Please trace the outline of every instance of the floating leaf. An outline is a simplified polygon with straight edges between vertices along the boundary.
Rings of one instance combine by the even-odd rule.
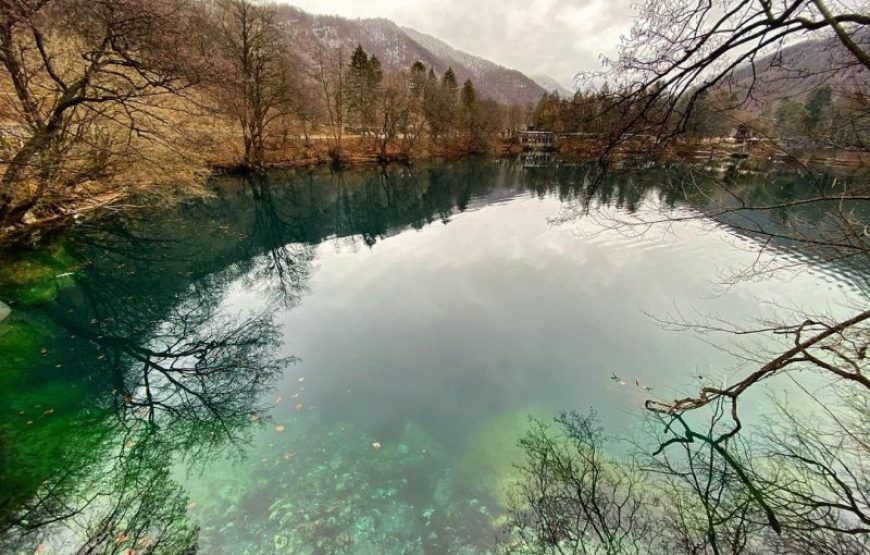
[[[280,424],[279,424],[275,426],[275,431],[279,433],[281,433],[285,431],[285,426]]]

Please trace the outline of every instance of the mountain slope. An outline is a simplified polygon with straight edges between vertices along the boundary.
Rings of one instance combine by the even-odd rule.
[[[511,91],[512,99],[505,98],[501,99],[496,96],[488,95],[497,100],[516,103],[537,102],[546,91],[537,83],[517,70],[511,70],[487,60],[455,49],[444,42],[436,38],[409,28],[402,28],[408,36],[453,68],[461,83],[465,78],[469,78],[476,83],[486,83],[486,86],[496,91]]]
[[[414,61],[420,61],[440,74],[452,67],[460,83],[471,78],[481,95],[509,104],[535,102],[544,94],[545,89],[519,71],[508,69],[486,60],[455,49],[435,38],[407,28],[403,28],[386,19],[364,19],[352,20],[334,16],[313,15],[291,6],[278,6],[278,21],[291,40],[304,62],[313,67],[323,49],[334,51],[341,48],[348,58],[358,43],[370,54],[377,56],[387,70],[408,69]]]
[[[761,57],[752,65],[746,64],[739,67],[716,88],[739,93],[752,90],[752,102],[761,104],[782,98],[802,97],[814,89],[824,85],[831,86],[835,91],[867,89],[870,85],[870,73],[843,45],[836,36],[800,42],[787,46],[779,52]],[[870,49],[870,29],[856,34],[853,38],[863,49]]]
[[[550,92],[556,91],[562,99],[569,99],[574,95],[559,82],[549,76],[540,74],[532,75],[532,79],[538,84],[546,90]]]

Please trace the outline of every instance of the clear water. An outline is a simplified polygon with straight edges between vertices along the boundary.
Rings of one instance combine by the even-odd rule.
[[[642,402],[651,396],[670,398],[697,389],[699,378],[727,381],[735,363],[727,354],[693,335],[666,331],[653,317],[694,310],[739,321],[757,315],[761,302],[838,310],[861,297],[861,278],[848,268],[821,264],[805,253],[781,251],[798,266],[784,276],[720,287],[728,271],[756,260],[756,242],[736,229],[694,220],[637,234],[607,229],[617,219],[667,201],[665,178],[678,169],[650,168],[618,171],[607,181],[581,218],[583,166],[528,168],[514,161],[482,159],[405,168],[305,172],[218,180],[215,197],[166,210],[107,216],[50,240],[36,251],[6,255],[0,275],[0,297],[12,310],[0,324],[0,543],[4,553],[72,553],[86,545],[94,552],[464,554],[493,552],[518,455],[515,445],[530,416],[545,420],[562,410],[594,408],[611,434],[637,437]],[[776,175],[759,195],[795,197],[805,186],[791,175]],[[757,173],[737,176],[749,191],[760,182]]]

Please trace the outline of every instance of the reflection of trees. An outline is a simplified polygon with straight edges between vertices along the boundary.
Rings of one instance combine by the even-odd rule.
[[[281,342],[269,312],[242,317],[219,313],[211,299],[191,298],[171,310],[144,343],[138,338],[111,335],[68,320],[63,322],[67,328],[95,345],[107,380],[114,388],[111,396],[88,425],[100,432],[81,429],[75,441],[87,441],[87,452],[74,451],[70,464],[44,483],[39,492],[19,509],[13,521],[3,524],[13,541],[22,542],[33,536],[83,534],[88,538],[77,553],[120,553],[131,547],[139,553],[186,553],[195,545],[196,531],[184,520],[186,501],[183,491],[170,480],[170,466],[180,457],[189,463],[207,459],[208,454],[245,440],[252,415],[263,408],[258,405],[266,389],[282,369],[285,361],[273,355]]]
[[[231,439],[232,422],[246,419],[255,410],[258,399],[283,367],[284,361],[273,357],[272,353],[280,344],[280,338],[269,313],[244,317],[232,315],[215,314],[213,306],[196,302],[174,308],[152,335],[148,345],[138,345],[122,337],[100,336],[94,339],[102,348],[119,377],[116,382],[122,387],[114,398],[116,412],[146,419],[153,425],[171,428],[173,422],[183,420],[186,427],[204,423],[210,427],[217,423]]]
[[[272,311],[297,305],[307,289],[317,243],[335,238],[371,246],[400,229],[444,222],[481,199],[503,198],[530,191],[540,196],[552,194],[583,209],[591,203],[641,217],[650,204],[689,211],[699,221],[717,214],[716,184],[700,181],[692,171],[663,168],[625,169],[605,177],[592,200],[584,194],[590,167],[566,165],[525,170],[505,161],[473,160],[460,163],[366,172],[259,176],[218,188],[217,197],[186,205],[158,218],[131,213],[78,232],[67,243],[77,259],[89,263],[76,278],[76,287],[42,310],[46,318],[71,335],[72,360],[63,371],[89,385],[95,405],[66,441],[74,443],[38,491],[20,504],[0,530],[16,542],[50,531],[81,530],[90,538],[80,553],[111,553],[155,540],[154,552],[183,553],[195,545],[195,532],[184,517],[185,497],[169,477],[169,463],[183,456],[186,463],[232,445],[241,445],[265,390],[284,365],[274,354],[280,343]],[[662,454],[626,468],[605,456],[603,439],[595,426],[578,419],[564,420],[573,451],[548,440],[543,431],[524,445],[538,456],[524,470],[542,478],[526,491],[527,505],[558,492],[534,514],[522,513],[526,545],[545,539],[548,550],[567,541],[593,554],[588,536],[614,552],[662,547],[648,552],[749,553],[774,545],[788,552],[859,553],[867,536],[866,469],[866,410],[835,413],[844,426],[828,430],[785,419],[760,448],[731,433],[730,415],[719,402],[709,422],[663,412]],[[729,186],[771,210],[721,213],[717,222],[740,234],[756,237],[743,215],[772,231],[769,247],[795,249],[805,260],[824,252],[772,237],[797,229],[806,235],[822,229],[830,216],[802,207],[776,205],[752,184],[758,175],[726,174]],[[862,339],[833,333],[815,357],[829,364],[845,352],[858,366],[848,372],[863,377]],[[260,311],[236,317],[221,306],[231,286],[238,283],[259,288],[266,306]],[[812,191],[774,175],[773,183],[793,199],[804,198]],[[769,537],[771,519],[767,507],[783,531],[783,538]],[[823,323],[805,324],[801,333],[826,329]],[[800,349],[794,364],[806,364],[808,355]],[[814,257],[814,262],[835,264],[833,259]],[[846,522],[857,532],[844,535]]]
[[[216,451],[244,444],[265,391],[287,361],[276,357],[281,338],[272,319],[277,307],[297,305],[307,287],[316,244],[328,237],[362,237],[369,246],[395,230],[449,218],[458,200],[491,187],[485,176],[495,167],[485,165],[473,172],[450,168],[442,181],[452,187],[434,186],[422,174],[407,170],[283,177],[261,176],[221,189],[215,198],[181,206],[157,218],[145,212],[118,215],[96,226],[86,224],[66,241],[66,248],[83,266],[74,287],[35,311],[67,338],[64,372],[68,379],[84,384],[91,399],[79,413],[70,416],[69,434],[50,438],[68,444],[57,448],[59,459],[39,472],[40,479],[10,493],[11,505],[4,505],[0,532],[6,549],[30,548],[47,538],[81,553],[183,553],[195,549],[196,532],[185,517],[184,492],[172,481],[169,468],[180,459],[186,464],[208,459]],[[234,315],[222,305],[231,286],[239,283],[260,289],[266,306],[250,314]],[[471,176],[456,186],[456,175]]]
[[[271,182],[264,175],[254,175],[245,179],[254,199],[254,217],[249,235],[250,269],[246,277],[246,285],[263,290],[289,308],[296,305],[307,290],[311,264],[314,258],[314,249],[311,245],[303,243],[286,243],[289,237],[293,237],[297,223],[282,214],[274,197]],[[255,253],[265,250],[261,255]]]
[[[607,442],[594,415],[584,416],[574,413],[557,417],[558,429],[555,433],[538,422],[519,442],[526,455],[525,460],[518,466],[522,480],[512,495],[511,530],[504,547],[507,553],[554,553],[591,554],[605,553],[646,554],[662,534],[652,515],[657,497],[644,486],[637,468],[617,464],[606,456],[604,449]]]
[[[538,425],[520,441],[526,457],[520,467],[522,478],[514,493],[509,529],[502,545],[505,553],[578,554],[763,554],[863,554],[870,546],[866,474],[867,444],[850,429],[856,421],[842,421],[844,427],[826,429],[785,409],[779,422],[771,424],[764,442],[750,442],[730,431],[725,403],[718,401],[706,422],[689,422],[688,417],[676,417],[665,425],[651,420],[653,434],[658,434],[661,445],[655,452],[639,451],[622,461],[607,454],[608,443],[594,418],[572,414],[558,418],[555,429]]]
[[[856,301],[839,314],[817,313],[781,306],[775,316],[760,316],[757,322],[742,325],[716,319],[689,321],[679,317],[662,320],[665,326],[711,336],[758,338],[749,347],[735,351],[744,372],[721,386],[705,380],[698,394],[677,400],[649,400],[651,430],[656,440],[652,449],[639,448],[635,455],[642,463],[639,481],[660,492],[659,508],[640,513],[633,521],[617,523],[626,533],[652,517],[663,524],[659,536],[646,538],[648,553],[817,553],[860,554],[870,549],[870,480],[867,406],[870,386],[867,377],[870,313],[866,309],[868,258],[866,187],[861,181],[812,174],[800,176],[735,167],[721,174],[686,167],[650,172],[638,179],[617,171],[593,181],[595,196],[578,196],[576,206],[584,216],[594,216],[605,230],[637,236],[689,221],[705,229],[721,228],[749,240],[756,259],[749,267],[732,269],[725,284],[814,268],[831,271],[853,282]],[[564,462],[525,446],[529,462],[523,484],[541,483],[542,475],[557,484],[581,483],[576,492],[591,486],[587,458],[579,448]],[[624,553],[601,539],[577,549],[562,541],[548,542],[537,520],[527,518],[547,505],[552,492],[541,491],[539,496],[525,496],[512,521],[530,532],[533,553]],[[769,421],[750,423],[741,408],[759,400],[749,397],[759,384],[778,378],[787,377],[802,393],[800,403],[789,406],[770,401]],[[613,504],[624,505],[624,497],[634,489],[636,503],[642,496],[635,487],[609,489],[591,500],[567,499],[573,511],[588,504],[593,508],[558,537],[568,538]],[[562,422],[557,443],[575,443],[577,430]],[[811,390],[797,370],[816,372]],[[587,210],[594,202],[608,210]]]

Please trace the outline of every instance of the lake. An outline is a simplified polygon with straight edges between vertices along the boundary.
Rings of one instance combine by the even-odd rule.
[[[469,554],[493,552],[518,461],[517,441],[533,417],[546,422],[561,410],[594,410],[610,434],[642,440],[643,401],[694,393],[703,380],[721,383],[738,373],[734,359],[707,338],[669,330],[658,319],[706,314],[741,322],[790,304],[838,312],[867,292],[862,273],[844,264],[834,265],[784,243],[761,258],[787,260],[791,269],[768,278],[730,282],[731,273],[754,264],[760,242],[739,223],[714,225],[702,216],[711,197],[676,204],[671,182],[691,170],[724,175],[756,198],[798,198],[811,192],[799,178],[775,167],[753,172],[741,167],[624,167],[610,175],[587,203],[588,167],[574,164],[483,158],[403,167],[279,172],[245,178],[215,178],[213,196],[165,208],[110,213],[45,240],[38,249],[5,254],[0,271],[0,299],[11,309],[0,324],[0,549],[5,553],[135,552],[246,554],[273,553]],[[692,219],[647,229],[612,224],[669,204]],[[789,225],[789,211],[766,216],[765,226]]]

